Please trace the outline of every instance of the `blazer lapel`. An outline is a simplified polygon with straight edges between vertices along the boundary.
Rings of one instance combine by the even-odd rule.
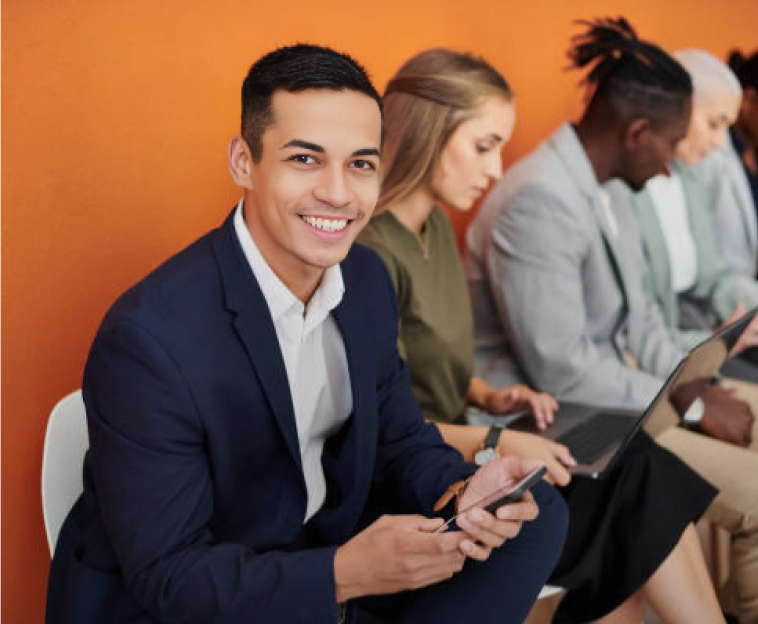
[[[744,178],[737,182],[736,180],[729,184],[730,190],[733,194],[738,207],[745,231],[749,242],[750,248],[754,255],[758,253],[758,224],[756,220],[756,212],[753,206],[752,196],[749,187],[744,171],[738,169],[736,173]],[[742,163],[738,160],[737,164],[741,169]]]
[[[754,255],[758,254],[758,222],[749,181],[747,177],[741,155],[743,151],[743,144],[732,128],[730,132],[731,139],[724,151],[724,155],[729,175],[727,184],[729,192],[733,195],[734,200],[738,207],[743,225],[746,232],[750,248]]]
[[[366,414],[370,411],[370,406],[365,404],[373,395],[375,383],[374,378],[373,363],[362,348],[361,339],[371,332],[371,328],[367,326],[357,308],[347,299],[332,311],[343,337],[347,358],[353,402],[354,440],[355,447],[352,460],[351,473],[353,482],[367,476],[365,469],[367,465],[373,466],[374,445],[369,443],[372,429],[368,425]],[[367,461],[367,454],[371,455],[371,462]]]
[[[565,123],[549,140],[553,145],[559,157],[567,171],[589,203],[594,217],[600,228],[610,263],[621,288],[625,301],[628,307],[628,291],[622,268],[624,264],[619,262],[616,240],[623,234],[613,232],[600,200],[599,193],[600,188],[593,168],[577,135],[571,124]]]
[[[636,204],[638,219],[643,241],[651,241],[645,247],[647,260],[650,262],[651,268],[649,275],[654,282],[653,286],[660,301],[662,293],[669,293],[672,289],[671,282],[671,269],[667,249],[667,245],[656,209],[648,189],[636,194],[634,200]]]
[[[291,395],[284,362],[271,315],[262,292],[243,253],[235,232],[232,213],[213,238],[213,248],[225,290],[227,307],[235,316],[233,323],[243,345],[248,354],[292,457],[302,472],[302,466],[297,429]]]
[[[349,261],[342,264],[345,293],[341,302],[332,313],[343,338],[347,359],[353,402],[353,414],[339,432],[326,442],[322,459],[327,485],[328,496],[324,505],[309,523],[325,543],[340,543],[349,537],[364,511],[375,461],[378,421],[371,415],[376,413],[375,396],[376,377],[373,360],[365,344],[365,337],[371,335],[372,328],[367,324],[361,307],[356,299],[357,285],[352,283]]]
[[[627,306],[629,306],[629,291],[627,281],[624,270],[624,265],[621,259],[624,253],[617,247],[621,242],[622,231],[614,230],[609,220],[612,216],[607,215],[599,197],[595,194],[590,197],[590,201],[594,215],[600,229],[610,264],[615,275]],[[614,206],[610,206],[609,210],[614,210]]]
[[[370,416],[377,411],[375,400],[376,373],[374,369],[375,363],[365,347],[365,337],[370,336],[372,331],[354,298],[350,296],[350,275],[345,273],[345,295],[342,302],[332,312],[343,337],[348,365],[353,402],[353,430],[351,439],[347,440],[343,452],[350,463],[350,488],[356,491],[369,491],[366,481],[371,478],[375,459],[378,422]],[[364,500],[359,503],[362,509]]]

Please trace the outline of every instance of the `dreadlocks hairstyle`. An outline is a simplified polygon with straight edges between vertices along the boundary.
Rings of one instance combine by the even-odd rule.
[[[666,114],[680,111],[693,92],[692,81],[685,69],[668,54],[655,44],[639,39],[634,29],[623,17],[575,22],[588,30],[572,37],[572,48],[567,52],[573,69],[590,69],[582,83],[589,87],[592,101],[601,98],[610,98],[629,115],[644,115],[652,120]]]
[[[382,189],[376,211],[377,213],[401,201],[430,179],[439,155],[454,132],[489,97],[498,97],[510,103],[513,98],[512,90],[503,76],[483,59],[472,55],[443,48],[425,50],[408,60],[388,83],[384,96],[386,136],[383,148]]]
[[[754,52],[750,57],[746,57],[743,53],[738,50],[733,50],[729,56],[728,64],[737,76],[743,88],[752,88],[758,90],[758,51]]]
[[[275,120],[271,104],[273,93],[278,90],[294,93],[310,89],[327,89],[335,91],[349,90],[365,94],[376,101],[381,112],[382,108],[381,99],[362,66],[349,56],[325,47],[305,44],[280,48],[266,55],[253,64],[242,85],[241,133],[250,150],[254,162],[259,162],[262,155],[262,137],[265,131]]]

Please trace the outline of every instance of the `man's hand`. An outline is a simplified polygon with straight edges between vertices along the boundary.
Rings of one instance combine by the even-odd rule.
[[[752,431],[755,418],[748,404],[736,398],[733,390],[724,388],[718,385],[709,385],[702,396],[705,406],[705,413],[702,419],[695,429],[706,435],[740,446],[748,446],[752,440]]]
[[[530,433],[515,431],[504,429],[501,434],[498,449],[501,456],[515,456],[527,459],[539,459],[548,467],[548,476],[550,481],[561,486],[567,485],[572,478],[566,467],[576,466],[576,461],[566,446]]]
[[[338,549],[334,559],[334,568],[337,603],[353,598],[368,595],[387,594],[426,586],[450,578],[463,567],[465,549],[475,547],[465,533],[457,532],[435,533],[444,523],[443,519],[418,516],[383,516]],[[469,542],[469,546],[460,547],[465,542]]]
[[[481,561],[486,560],[493,549],[500,546],[507,540],[517,536],[524,521],[534,520],[538,514],[538,508],[531,494],[527,492],[519,502],[508,504],[497,509],[494,515],[476,507],[469,510],[457,518],[456,523],[470,539],[461,542],[460,547],[461,551],[468,556]],[[458,510],[464,510],[501,488],[514,486],[531,471],[543,464],[540,460],[529,460],[512,457],[502,457],[489,462],[474,474],[458,504]]]
[[[752,440],[752,431],[755,418],[748,404],[736,398],[734,390],[726,389],[719,385],[714,385],[707,379],[699,378],[679,386],[670,398],[673,406],[682,417],[697,396],[701,397],[705,405],[705,411],[702,419],[693,429],[711,437],[740,446],[748,446]]]
[[[486,396],[484,407],[491,414],[501,414],[529,409],[533,414],[537,425],[540,430],[544,430],[548,425],[554,422],[553,414],[559,408],[556,400],[549,394],[535,391],[525,385],[516,385],[492,391]]]

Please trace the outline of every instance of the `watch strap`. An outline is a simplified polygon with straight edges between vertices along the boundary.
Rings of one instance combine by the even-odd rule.
[[[483,443],[483,449],[487,449],[490,448],[494,449],[498,447],[500,436],[505,426],[498,424],[492,424],[489,429]]]
[[[433,511],[447,520],[455,515],[458,501],[465,491],[471,477],[470,476],[465,479],[456,482],[450,485],[437,502],[434,507]]]

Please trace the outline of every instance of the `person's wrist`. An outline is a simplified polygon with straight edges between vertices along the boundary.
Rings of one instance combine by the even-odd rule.
[[[467,399],[470,404],[484,411],[488,411],[488,399],[492,390],[485,387],[479,387],[474,391],[469,391]]]
[[[357,573],[360,573],[360,567],[356,568],[353,564],[349,543],[341,545],[335,552],[334,559],[334,569],[335,599],[338,604],[343,603],[353,598],[361,596],[360,585],[357,579]]]
[[[701,423],[705,415],[706,408],[704,400],[700,397],[696,397],[689,406],[682,416],[682,423],[684,427],[691,429],[697,428]]]
[[[499,401],[498,396],[498,392],[493,388],[489,388],[483,395],[482,405],[482,409],[488,412],[492,413],[496,413],[498,408],[497,404]]]
[[[433,509],[434,513],[438,513],[449,507],[452,510],[456,510],[458,501],[465,491],[471,478],[471,477],[452,483],[438,500]]]
[[[505,428],[500,424],[493,424],[489,428],[485,437],[483,440],[479,450],[474,454],[474,463],[480,467],[500,456],[499,447],[502,432]]]

